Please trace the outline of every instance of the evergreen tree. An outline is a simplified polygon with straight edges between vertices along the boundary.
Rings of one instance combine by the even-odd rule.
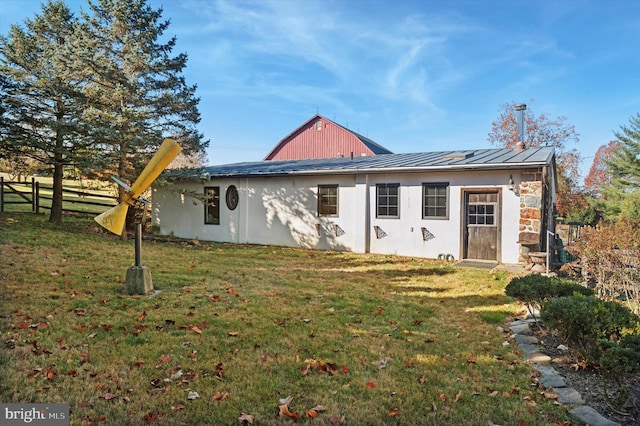
[[[609,185],[603,188],[601,201],[605,209],[605,219],[613,220],[621,216],[640,221],[640,113],[635,116],[631,118],[628,126],[621,126],[621,131],[614,133],[620,142],[619,148],[614,151],[607,162],[607,166],[611,177]]]
[[[0,37],[0,86],[2,95],[0,105],[1,120],[0,125],[1,157],[9,158],[26,157],[34,159],[53,168],[53,198],[49,221],[60,224],[62,218],[62,180],[65,167],[83,161],[83,157],[91,151],[89,142],[83,136],[84,124],[79,120],[82,100],[82,96],[77,89],[83,85],[68,64],[70,53],[67,48],[69,39],[73,36],[74,16],[63,2],[49,0],[42,8],[42,14],[24,21],[24,28],[18,25],[12,25],[7,37]]]
[[[77,37],[74,48],[86,73],[87,82],[83,88],[87,103],[83,118],[91,127],[91,136],[102,148],[102,155],[94,160],[93,167],[118,176],[129,183],[133,182],[150,157],[166,136],[178,140],[186,155],[203,153],[208,143],[196,129],[201,117],[197,108],[200,99],[195,96],[196,86],[188,86],[182,73],[187,61],[187,54],[170,55],[176,43],[175,36],[162,43],[161,39],[170,22],[161,20],[162,9],[153,10],[145,0],[88,0],[90,13],[81,13],[82,20],[76,31]]]

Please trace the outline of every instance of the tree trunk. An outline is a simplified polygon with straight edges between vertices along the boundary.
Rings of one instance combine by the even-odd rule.
[[[63,166],[60,162],[55,162],[54,166],[53,183],[53,189],[52,202],[49,220],[49,222],[57,224],[62,224],[63,192]]]

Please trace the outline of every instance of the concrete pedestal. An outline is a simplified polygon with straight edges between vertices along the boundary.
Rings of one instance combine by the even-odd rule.
[[[136,294],[141,295],[152,292],[154,289],[152,281],[151,272],[149,268],[145,266],[132,266],[127,269],[125,284],[125,293],[132,295]]]

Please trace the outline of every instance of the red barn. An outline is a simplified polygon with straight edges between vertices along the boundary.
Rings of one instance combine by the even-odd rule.
[[[318,113],[279,142],[263,160],[290,160],[360,156],[371,156],[381,154],[391,154],[392,152],[370,139],[348,129],[320,115]]]

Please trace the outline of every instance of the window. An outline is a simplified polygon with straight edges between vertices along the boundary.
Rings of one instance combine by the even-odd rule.
[[[322,130],[322,118],[321,120],[320,118],[316,120],[315,125],[316,131],[318,131]]]
[[[423,183],[423,219],[441,218],[448,219],[448,193],[449,183]]]
[[[338,216],[338,185],[318,185],[318,216]]]
[[[377,195],[376,193],[377,203],[377,217],[399,218],[399,184],[378,184],[376,187]]]
[[[220,187],[205,187],[205,194],[206,198],[205,205],[205,224],[220,224]]]
[[[471,225],[482,225],[491,226],[495,225],[495,204],[470,204],[468,208],[468,223]]]

